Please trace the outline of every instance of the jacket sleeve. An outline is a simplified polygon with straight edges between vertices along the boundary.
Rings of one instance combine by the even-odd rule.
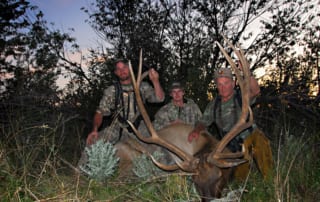
[[[201,118],[198,122],[199,124],[199,122],[203,124],[207,127],[211,125],[214,121],[213,110],[214,112],[214,101],[210,101],[212,102],[209,102]]]
[[[108,116],[111,115],[112,111],[113,108],[114,110],[115,104],[115,87],[113,86],[111,86],[104,90],[104,91],[103,95],[101,99],[98,107],[96,111],[96,112],[100,113],[104,116]]]
[[[141,91],[142,96],[145,102],[146,101],[153,103],[159,103],[164,101],[164,98],[160,100],[156,95],[155,92],[154,88],[148,83],[146,82],[142,82],[141,85],[140,89]]]

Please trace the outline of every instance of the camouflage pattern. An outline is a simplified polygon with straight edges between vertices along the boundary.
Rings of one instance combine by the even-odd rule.
[[[135,98],[132,85],[122,85],[124,106],[121,105],[121,99],[119,102],[117,107],[117,111],[115,113],[116,92],[115,94],[116,89],[114,85],[104,90],[104,94],[96,111],[104,116],[108,116],[114,114],[115,114],[114,121],[110,126],[99,132],[99,137],[103,137],[107,140],[113,143],[119,140],[119,134],[122,127],[122,136],[136,136],[127,131],[128,124],[124,121],[120,122],[117,116],[123,116],[122,108],[124,108],[125,113],[128,114],[128,120],[133,122],[140,113],[138,108],[135,104],[134,99]],[[142,82],[140,88],[141,96],[144,101],[153,102],[161,102],[164,100],[159,100],[155,94],[154,89],[146,82]],[[147,134],[147,131],[142,120],[138,129],[143,133]],[[127,112],[129,108],[129,113]]]
[[[174,105],[172,101],[167,104],[164,106],[156,113],[155,118],[153,124],[156,130],[158,130],[168,125],[172,122],[178,120],[185,122],[185,123],[194,125],[197,121],[201,118],[202,114],[198,106],[194,101],[190,99],[185,99],[187,100],[183,107],[179,107]]]
[[[216,100],[210,102],[207,106],[200,121],[203,124],[208,127],[209,126],[214,122],[222,133],[225,134],[230,131],[233,126],[235,125],[239,118],[241,114],[241,107],[235,97],[236,93],[236,91],[235,91],[232,98],[230,99],[226,102],[220,102],[219,101],[218,106],[215,107],[215,104]],[[245,130],[239,135],[238,135],[236,139],[244,139],[251,133],[247,130]],[[214,108],[216,108],[216,113],[214,116],[214,112]],[[251,103],[251,105],[254,101],[254,99]],[[216,120],[213,119],[216,118]]]
[[[214,72],[214,79],[216,80],[221,77],[225,77],[233,79],[233,77],[232,72],[230,68],[222,68],[218,69],[218,70]]]

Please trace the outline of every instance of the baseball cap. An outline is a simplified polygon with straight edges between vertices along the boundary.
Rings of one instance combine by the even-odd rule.
[[[183,86],[180,82],[176,82],[176,81],[172,83],[170,87],[169,91],[171,91],[176,88],[178,88],[184,90],[184,88]]]
[[[216,70],[214,74],[214,79],[220,78],[221,77],[225,77],[233,79],[233,77],[232,72],[230,68],[221,68],[217,70]]]

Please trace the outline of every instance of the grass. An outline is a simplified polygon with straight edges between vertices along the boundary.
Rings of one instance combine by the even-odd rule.
[[[10,121],[10,127],[3,129],[3,137],[0,142],[0,197],[2,201],[133,201],[196,201],[200,200],[190,180],[190,176],[176,173],[166,173],[156,177],[150,177],[145,179],[133,180],[129,182],[118,181],[116,177],[108,179],[105,183],[98,182],[76,173],[72,167],[76,164],[79,153],[79,140],[82,132],[76,124],[70,124],[71,127],[62,129],[69,135],[62,134],[61,122],[47,125],[27,122],[24,120]],[[273,142],[273,146],[275,166],[274,172],[268,181],[263,181],[257,170],[253,167],[247,182],[231,182],[227,189],[234,190],[245,188],[240,201],[320,201],[320,166],[318,149],[320,136],[319,131],[312,134],[302,131],[292,131],[284,128],[277,142]]]

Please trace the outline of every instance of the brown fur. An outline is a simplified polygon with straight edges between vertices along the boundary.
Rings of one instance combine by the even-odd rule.
[[[200,134],[208,139],[207,143],[198,153],[194,155],[200,159],[198,170],[197,168],[198,174],[193,176],[193,180],[196,186],[198,192],[204,202],[210,201],[215,198],[221,198],[221,193],[226,184],[228,183],[231,178],[232,174],[232,168],[220,168],[214,165],[207,162],[207,158],[214,149],[218,142],[213,136],[207,133]],[[230,152],[227,148],[224,152]]]
[[[198,166],[196,175],[193,176],[193,180],[195,184],[196,188],[202,199],[202,201],[209,201],[215,198],[221,197],[221,192],[229,180],[232,173],[232,168],[220,168],[207,162],[207,156],[212,152],[219,141],[206,131],[202,132],[197,140],[190,143],[188,142],[187,137],[190,132],[193,128],[191,125],[179,123],[180,124],[175,124],[160,130],[157,132],[160,137],[177,146],[186,152],[199,158],[200,162]],[[129,174],[132,167],[132,160],[142,153],[141,148],[137,148],[136,143],[132,143],[130,139],[122,143],[118,142],[116,146],[118,150],[117,154],[120,158],[120,174],[122,177]],[[143,147],[151,153],[155,149],[160,147],[154,147],[151,145],[144,144]],[[171,153],[173,159],[178,159],[175,155]],[[226,148],[224,152],[230,152]]]
[[[200,162],[196,170],[197,173],[193,177],[196,188],[202,199],[202,201],[209,201],[215,198],[220,198],[222,190],[231,179],[233,175],[238,179],[245,179],[249,171],[249,163],[245,163],[235,168],[220,168],[215,165],[209,163],[207,160],[208,155],[215,150],[219,141],[206,131],[202,132],[197,140],[190,143],[186,140],[188,135],[192,129],[192,126],[185,124],[175,124],[158,131],[157,132],[160,137],[184,150],[184,152],[188,153],[199,158]],[[258,135],[249,136],[244,144],[246,148],[245,158],[250,159],[249,151],[253,150],[254,156],[263,175],[266,176],[266,173],[271,170],[272,162],[271,152],[268,139],[262,135],[264,133],[258,133]],[[117,154],[120,158],[120,175],[128,175],[132,166],[132,161],[133,159],[147,150],[151,153],[161,147],[152,145],[138,143],[137,140],[128,140],[122,143],[118,142],[116,146],[118,150]],[[226,148],[223,152],[231,152]],[[173,158],[176,159],[178,158],[172,153]],[[234,169],[237,172],[233,173]],[[254,148],[249,150],[252,146]]]
[[[121,141],[115,144],[116,152],[116,154],[119,158],[119,165],[118,163],[119,169],[119,174],[118,179],[128,179],[133,176],[132,167],[133,169],[133,160],[139,156],[143,153],[144,153],[144,150],[135,139],[131,138],[127,138],[127,139]]]

